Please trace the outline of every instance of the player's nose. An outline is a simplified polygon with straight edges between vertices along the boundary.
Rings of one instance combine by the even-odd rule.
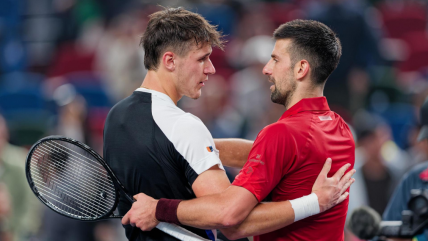
[[[271,75],[272,73],[272,69],[270,63],[271,63],[271,59],[264,67],[263,70],[263,74],[266,75]]]
[[[207,64],[207,65],[204,69],[204,73],[208,75],[208,74],[213,75],[211,74],[215,74],[216,71],[215,68],[210,59],[208,59]]]

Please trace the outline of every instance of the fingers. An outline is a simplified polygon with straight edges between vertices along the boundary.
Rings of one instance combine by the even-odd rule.
[[[340,194],[344,193],[351,185],[351,184],[355,182],[355,180],[356,179],[352,178],[347,182],[346,182],[344,186],[342,188]]]
[[[143,193],[139,193],[133,196],[134,201],[137,201],[139,199],[144,199],[145,197],[149,197],[145,194]]]
[[[329,172],[331,168],[331,164],[332,162],[331,158],[327,158],[325,163],[319,175],[319,176],[323,176],[327,177],[327,175]]]
[[[348,163],[348,164],[345,165],[340,168],[340,169],[332,176],[338,180],[340,180],[344,174],[347,169],[352,165]]]
[[[122,219],[122,223],[123,225],[127,225],[130,224],[130,216],[129,212],[127,213],[126,214]]]
[[[340,179],[339,183],[339,187],[345,185],[345,183],[347,183],[351,178],[356,171],[357,170],[353,169],[352,170],[348,172]]]
[[[346,192],[342,194],[338,200],[337,204],[338,204],[344,201],[349,195],[349,194],[350,193]]]

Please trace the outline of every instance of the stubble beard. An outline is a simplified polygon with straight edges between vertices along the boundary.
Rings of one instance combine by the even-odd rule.
[[[274,78],[271,78],[271,79],[275,86],[275,90],[272,92],[271,96],[271,100],[274,104],[275,103],[285,106],[287,108],[296,89],[296,83],[291,79],[293,78],[289,78],[285,80],[289,86],[288,90],[285,91],[285,93],[281,93],[279,89],[280,88],[277,88],[276,82]]]

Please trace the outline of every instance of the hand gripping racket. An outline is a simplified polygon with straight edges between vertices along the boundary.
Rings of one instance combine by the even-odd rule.
[[[93,221],[111,218],[122,218],[123,216],[112,214],[118,205],[120,189],[124,192],[126,197],[131,203],[135,201],[120,182],[105,161],[98,154],[85,144],[72,139],[60,136],[49,136],[40,140],[30,149],[26,162],[26,174],[29,185],[36,196],[47,206],[54,211],[67,217],[83,221]],[[177,225],[160,222],[157,228],[170,235],[181,240],[207,240]],[[130,240],[134,240],[138,229],[134,228],[132,232]]]

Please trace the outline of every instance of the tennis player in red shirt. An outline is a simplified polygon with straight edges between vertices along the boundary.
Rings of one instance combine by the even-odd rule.
[[[327,157],[331,157],[333,161],[328,177],[333,175],[339,168],[348,163],[353,167],[355,146],[351,132],[342,118],[337,114],[331,111],[323,94],[323,88],[328,77],[338,65],[341,54],[341,44],[333,31],[323,24],[316,21],[306,20],[294,20],[280,26],[273,34],[276,41],[271,60],[264,67],[263,72],[272,84],[271,89],[271,101],[285,106],[286,110],[278,121],[264,128],[259,134],[254,143],[247,162],[231,186],[220,194],[179,202],[168,200],[157,201],[142,194],[136,195],[137,202],[122,222],[134,224],[139,222],[143,216],[149,222],[157,222],[156,217],[164,217],[173,214],[173,218],[168,217],[161,221],[178,222],[182,224],[202,228],[222,228],[222,232],[231,239],[256,235],[254,240],[323,240],[327,241],[344,239],[343,233],[348,203],[348,199],[320,214],[317,197],[312,191],[312,187]],[[294,209],[294,219],[289,221],[288,226],[274,225],[270,222],[270,228],[264,225],[266,219],[252,220],[251,215],[247,218],[252,209],[266,198],[270,194],[273,201],[293,200],[288,202]],[[145,212],[133,210],[146,206]],[[130,217],[138,213],[140,218]],[[143,224],[142,229],[148,229]]]

